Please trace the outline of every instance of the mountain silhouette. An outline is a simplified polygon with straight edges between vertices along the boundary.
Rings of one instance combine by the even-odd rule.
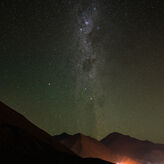
[[[61,141],[68,138],[72,136],[72,135],[65,133],[63,133],[59,135],[55,135],[54,137],[56,141]]]
[[[135,164],[139,164],[139,162],[135,161],[135,160],[128,157],[124,155],[125,156],[122,156],[116,152],[113,153],[110,148],[104,145],[104,144],[97,140],[91,137],[83,135],[84,134],[79,133],[74,135],[70,135],[65,133],[63,133],[60,135],[54,136],[54,138],[58,138],[60,142],[75,153],[82,157],[87,157],[98,158],[102,159],[106,161],[111,161],[115,163],[120,163],[123,161],[127,163]]]
[[[88,157],[99,158],[108,161],[114,161],[113,155],[110,149],[108,148],[100,142],[95,139],[88,136],[86,136],[80,133],[74,135],[64,134],[66,133],[62,134],[54,137],[60,138],[60,142],[75,153],[82,157],[86,158]]]
[[[135,138],[115,132],[110,134],[100,141],[104,144],[104,145],[110,148],[113,153],[117,153],[121,155],[122,156],[126,156],[136,160],[144,162],[159,163],[163,163],[164,159],[164,145],[162,144],[155,144],[149,141],[145,140],[146,141],[139,140]]]
[[[5,164],[37,164],[37,163],[41,164],[45,163],[45,164],[49,163],[53,164],[68,164],[66,163],[85,164],[93,163],[102,164],[108,164],[108,163],[102,160],[98,159],[84,159],[76,155],[62,144],[58,142],[51,136],[44,131],[39,128],[26,119],[26,118],[9,107],[1,102],[0,103],[0,158],[0,163]]]

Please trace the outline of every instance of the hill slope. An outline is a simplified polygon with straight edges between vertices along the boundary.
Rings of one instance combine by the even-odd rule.
[[[135,159],[146,162],[148,161],[152,163],[163,163],[164,159],[164,145],[160,144],[155,144],[149,141],[142,141],[131,137],[126,135],[124,135],[117,133],[113,133],[101,140],[102,143],[111,149],[113,153],[118,153],[122,156],[127,156],[133,159]]]
[[[60,143],[59,143],[51,136],[42,130],[37,127],[29,121],[27,119],[4,104],[0,102],[0,155],[1,153],[0,159],[0,163],[5,164],[11,163],[14,164],[38,164],[36,163],[43,164],[41,163],[49,164],[47,163],[64,164],[70,163],[79,164],[87,164],[92,163],[103,164],[107,164],[107,162],[97,159],[83,159],[79,157],[73,153],[68,149]]]
[[[109,148],[108,148],[100,142],[95,139],[88,136],[86,136],[82,134],[79,133],[72,136],[67,134],[62,134],[57,136],[57,138],[60,138],[60,142],[66,146],[66,147],[70,149],[75,153],[82,157],[87,158],[87,157],[98,158],[108,161],[114,161],[113,153],[111,152]],[[55,137],[56,139],[56,136]]]

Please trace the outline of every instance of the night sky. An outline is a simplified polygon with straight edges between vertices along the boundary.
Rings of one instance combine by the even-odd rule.
[[[141,139],[164,143],[164,33],[164,16],[162,0],[72,0],[2,0],[0,3],[0,100],[24,115],[35,124],[49,133],[53,135],[65,132],[72,134],[79,132],[86,134],[99,139],[114,131],[133,136]]]

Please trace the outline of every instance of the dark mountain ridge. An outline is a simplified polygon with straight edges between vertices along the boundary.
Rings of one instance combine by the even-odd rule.
[[[64,164],[68,163],[77,164],[87,164],[91,163],[104,164],[108,164],[107,162],[97,159],[83,159],[76,155],[62,144],[57,141],[51,136],[33,124],[20,114],[16,112],[6,105],[0,102],[0,158],[0,163],[5,164],[37,164],[37,163],[41,164],[45,163],[46,164],[50,163],[53,164]]]
[[[164,144],[155,144],[147,140],[143,141],[129,136],[114,132],[105,137],[105,138],[101,140],[102,143],[111,149],[113,153],[117,153],[124,156],[127,156],[133,159],[137,159],[143,161],[149,161],[153,163],[156,162],[160,163],[162,161],[163,163],[164,159]]]
[[[65,133],[61,133],[63,134],[52,136],[56,139],[54,140],[60,141],[68,138],[72,136],[72,135]]]
[[[76,154],[77,154],[81,157],[86,158],[98,158],[102,159],[106,161],[109,161],[116,162],[118,158],[120,157],[115,154],[113,154],[109,148],[97,140],[89,136],[86,136],[80,133],[78,133],[74,135],[64,134],[58,135],[53,137],[56,138],[60,138],[60,142],[65,145],[65,146],[71,150]]]

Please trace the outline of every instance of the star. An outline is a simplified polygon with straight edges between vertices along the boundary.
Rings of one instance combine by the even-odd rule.
[[[90,23],[87,21],[85,21],[85,25],[88,25]]]
[[[90,101],[94,100],[93,99],[93,97],[90,97]]]

